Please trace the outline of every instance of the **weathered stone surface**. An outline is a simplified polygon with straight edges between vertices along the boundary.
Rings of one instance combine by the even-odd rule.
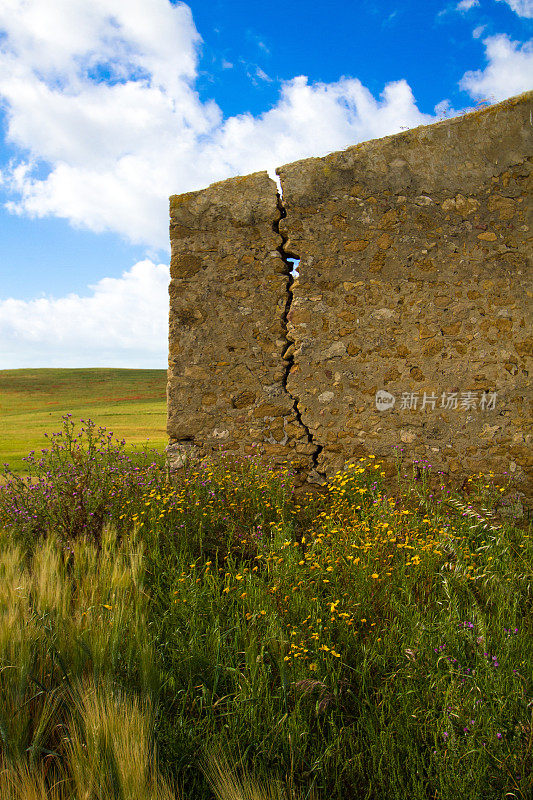
[[[290,269],[278,251],[283,239],[272,227],[279,217],[276,185],[265,172],[214,184],[206,190],[170,198],[171,269],[168,400],[168,430],[174,462],[178,466],[182,462],[183,442],[199,455],[220,449],[246,454],[251,443],[256,445],[255,451],[278,461],[297,461],[298,470],[312,469],[312,460],[296,453],[296,444],[305,431],[298,422],[293,406],[294,402],[283,386],[287,366],[282,357],[287,346],[284,318]],[[284,426],[301,432],[299,437],[286,434]]]
[[[531,121],[531,92],[471,114],[358,145],[322,158],[308,159],[278,168],[286,215],[280,220],[275,184],[263,173],[222,182],[202,191],[171,198],[171,285],[169,399],[169,433],[172,441],[188,439],[202,452],[222,445],[244,454],[253,449],[278,462],[286,460],[309,474],[330,474],[350,458],[368,453],[391,459],[395,446],[402,446],[406,460],[428,460],[435,467],[458,477],[473,471],[511,472],[524,487],[531,464],[529,417],[531,355]],[[288,290],[288,266],[278,249],[285,238],[284,253],[300,258],[299,277]],[[375,395],[383,388],[396,399],[392,407],[378,410]],[[486,399],[496,394],[493,408]]]

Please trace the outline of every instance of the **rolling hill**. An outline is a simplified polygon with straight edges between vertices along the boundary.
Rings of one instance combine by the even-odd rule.
[[[149,446],[161,449],[166,445],[166,370],[97,368],[93,369],[41,369],[0,370],[0,464],[8,463],[12,469],[24,472],[23,458],[31,450],[38,451],[46,446],[45,434],[61,430],[61,416],[70,413],[75,421],[90,419],[111,431],[119,438],[125,438],[129,446],[148,442]]]

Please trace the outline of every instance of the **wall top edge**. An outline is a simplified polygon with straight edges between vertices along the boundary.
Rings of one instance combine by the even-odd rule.
[[[185,203],[192,203],[198,198],[204,196],[208,193],[214,197],[223,197],[229,193],[234,193],[237,188],[241,191],[246,191],[250,189],[255,189],[259,186],[265,190],[269,190],[277,194],[277,187],[275,182],[269,177],[268,172],[264,170],[240,176],[235,176],[219,181],[214,182],[205,187],[185,193],[174,194],[169,197],[170,205],[171,209]]]
[[[474,120],[479,120],[483,118],[494,117],[517,106],[525,106],[533,101],[533,90],[531,90],[492,105],[477,109],[455,117],[425,125],[421,125],[402,132],[355,143],[341,150],[333,151],[323,156],[300,159],[277,167],[275,171],[278,176],[282,176],[282,173],[309,163],[336,159],[344,154],[379,144],[382,146],[391,142],[403,142],[408,143],[414,139],[419,139],[425,131],[430,132],[439,132],[443,129],[449,129],[466,124]]]
[[[473,121],[490,121],[514,110],[518,107],[525,107],[533,101],[533,90],[507,99],[499,103],[478,109],[468,113],[427,125],[423,125],[391,135],[363,141],[350,145],[342,150],[332,151],[324,156],[312,157],[289,162],[276,168],[276,174],[283,180],[289,173],[314,164],[333,163],[357,154],[366,152],[377,146],[384,149],[388,146],[403,145],[412,146],[435,134],[442,135],[443,130],[450,132],[457,127],[470,126]],[[264,170],[241,176],[236,176],[212,183],[206,187],[185,193],[170,195],[170,217],[179,216],[183,207],[200,212],[207,205],[224,207],[234,203],[236,193],[240,194],[246,205],[252,202],[253,193],[259,193],[271,203],[277,196],[277,185]]]
[[[176,234],[176,225],[191,229],[221,229],[224,225],[224,219],[228,225],[260,225],[266,223],[270,228],[276,215],[278,200],[278,191],[276,183],[268,175],[267,171],[262,171],[243,176],[238,176],[214,183],[204,189],[170,197],[169,205],[171,228]]]

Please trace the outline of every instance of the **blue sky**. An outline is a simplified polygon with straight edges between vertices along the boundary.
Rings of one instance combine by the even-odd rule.
[[[327,152],[469,110],[482,100],[496,102],[533,87],[532,0],[482,0],[378,2],[289,2],[279,6],[239,0],[179,3],[155,0],[5,0],[0,5],[0,369],[33,366],[98,366],[165,367],[168,268],[167,197],[228,177]]]

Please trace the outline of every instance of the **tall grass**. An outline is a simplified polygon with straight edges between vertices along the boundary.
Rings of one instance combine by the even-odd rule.
[[[0,517],[5,529],[0,539],[0,732],[7,785],[33,780],[35,798],[46,789],[60,797],[172,797],[178,784],[180,798],[236,800],[347,798],[474,800],[531,796],[532,783],[532,539],[530,527],[497,515],[502,487],[473,476],[467,497],[434,490],[427,474],[394,493],[378,460],[370,457],[347,466],[319,494],[295,495],[291,474],[274,472],[250,459],[194,463],[172,481],[158,461],[127,467],[119,446],[108,446],[91,462],[82,444],[55,470],[45,453],[34,490],[14,479],[0,495]],[[99,524],[89,522],[94,506],[63,490],[89,472],[94,488],[102,475]],[[66,509],[82,523],[68,529],[60,523]]]
[[[107,800],[118,797],[124,800],[176,800],[177,794],[157,771],[153,746],[153,717],[148,703],[129,699],[108,686],[97,686],[87,681],[73,686],[64,698],[66,711],[63,724],[56,716],[55,725],[60,724],[63,736],[58,748],[63,758],[52,765],[44,758],[42,764],[33,764],[29,761],[20,759],[5,765],[0,771],[0,795],[7,800],[27,800],[40,799],[65,800],[70,797],[79,800]]]

